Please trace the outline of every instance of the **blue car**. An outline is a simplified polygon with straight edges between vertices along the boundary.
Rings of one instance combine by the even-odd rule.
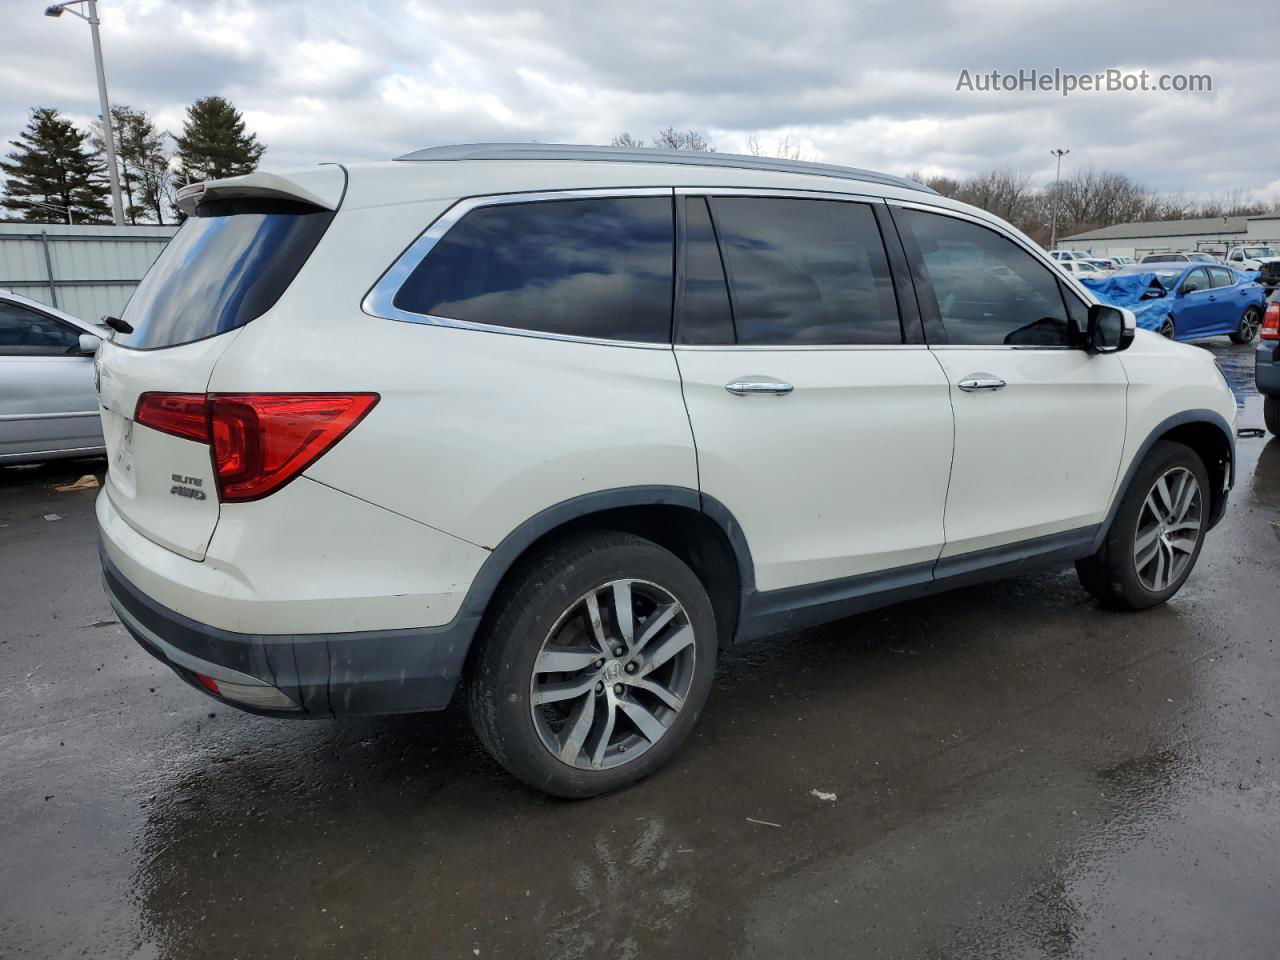
[[[1155,275],[1155,283],[1144,299],[1163,299],[1164,310],[1146,312],[1144,325],[1171,339],[1183,341],[1227,334],[1236,343],[1249,343],[1255,339],[1263,318],[1265,303],[1265,291],[1253,278],[1226,266],[1201,263],[1145,263],[1126,267],[1111,275],[1115,278],[1147,273]]]

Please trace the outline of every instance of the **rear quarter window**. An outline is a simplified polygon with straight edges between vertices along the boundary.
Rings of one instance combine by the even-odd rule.
[[[115,335],[113,343],[135,349],[156,349],[192,342],[240,328],[271,308],[293,280],[331,223],[334,213],[300,202],[281,200],[236,200],[203,202],[176,233],[134,292],[121,318],[133,327],[133,333]]]

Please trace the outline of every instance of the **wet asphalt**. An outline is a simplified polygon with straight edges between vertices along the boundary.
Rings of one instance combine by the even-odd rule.
[[[52,486],[104,468],[101,462],[0,469],[0,956],[51,958],[530,957],[1273,958],[1280,948],[1280,439],[1240,439],[1237,484],[1225,522],[1211,534],[1191,580],[1169,605],[1137,615],[1099,610],[1066,569],[953,592],[733,650],[724,659],[700,727],[667,769],[624,793],[578,804],[547,799],[514,783],[481,751],[461,712],[367,721],[283,721],[247,716],[199,695],[137,647],[118,624],[99,587],[92,508],[95,492],[57,493]],[[1252,350],[1213,342],[1238,395],[1242,427],[1262,425],[1252,383]]]

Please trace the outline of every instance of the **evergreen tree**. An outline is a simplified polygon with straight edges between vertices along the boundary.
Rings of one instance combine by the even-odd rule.
[[[33,108],[28,126],[17,139],[9,142],[14,148],[0,164],[6,178],[3,206],[22,213],[23,219],[34,222],[67,222],[68,209],[76,223],[110,219],[103,163],[85,146],[90,135],[77,129],[71,121],[61,116],[53,108]]]
[[[177,138],[180,180],[185,183],[242,175],[253,171],[265,149],[253,133],[246,133],[243,117],[230,101],[220,96],[210,96],[198,100],[188,107],[182,135]]]
[[[165,146],[165,135],[158,131],[145,111],[135,110],[125,105],[114,105],[112,109],[113,130],[122,191],[125,197],[125,214],[130,223],[137,223],[139,218],[154,217],[156,222],[163,225],[168,183],[172,180],[171,157]],[[94,123],[93,143],[100,153],[105,149],[100,119]]]

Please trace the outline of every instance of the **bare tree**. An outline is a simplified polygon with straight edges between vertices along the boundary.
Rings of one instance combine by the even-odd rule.
[[[654,141],[654,146],[664,149],[692,151],[697,152],[714,152],[714,146],[706,140],[703,134],[695,130],[679,131],[670,126],[659,132]]]
[[[773,157],[792,160],[811,160],[810,156],[806,155],[800,146],[792,142],[791,137],[787,135],[773,143],[772,147],[768,147],[763,143],[758,134],[753,133],[747,137],[747,149],[752,156],[761,157]]]
[[[645,146],[644,141],[634,138],[628,131],[624,131],[619,134],[614,136],[611,141],[611,145],[617,147],[640,148]]]

